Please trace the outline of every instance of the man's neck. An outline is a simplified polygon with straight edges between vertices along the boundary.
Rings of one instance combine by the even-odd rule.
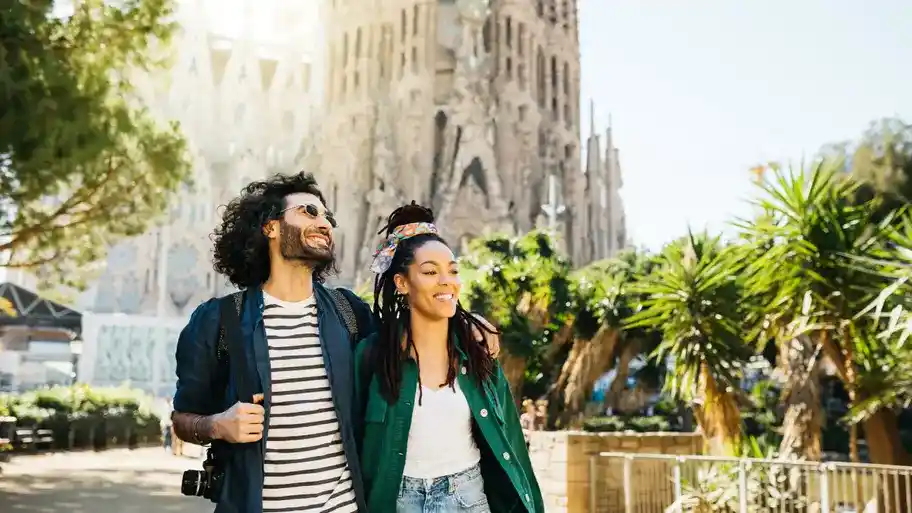
[[[428,319],[420,317],[413,312],[410,318],[410,328],[414,345],[419,354],[426,355],[445,354],[447,350],[449,324],[448,319]]]
[[[294,302],[303,301],[310,298],[313,294],[313,280],[311,268],[303,264],[294,264],[284,261],[277,261],[273,259],[270,271],[270,277],[263,286],[264,293],[283,301]]]

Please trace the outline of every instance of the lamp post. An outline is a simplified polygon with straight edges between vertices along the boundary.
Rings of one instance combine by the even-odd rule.
[[[72,366],[71,379],[71,384],[74,385],[78,382],[78,369],[79,359],[82,353],[83,347],[83,342],[80,338],[75,338],[70,341],[71,359]]]

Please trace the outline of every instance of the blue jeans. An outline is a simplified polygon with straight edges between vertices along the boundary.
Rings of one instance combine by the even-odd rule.
[[[396,513],[491,513],[484,490],[484,484],[480,469],[477,465],[466,470],[447,476],[430,479],[403,477],[397,502]]]

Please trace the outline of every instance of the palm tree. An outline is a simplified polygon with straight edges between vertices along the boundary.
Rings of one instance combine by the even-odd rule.
[[[908,343],[912,335],[912,212],[906,210],[897,216],[896,229],[889,234],[888,242],[879,258],[858,260],[872,276],[880,279],[871,280],[872,292],[878,293],[875,299],[858,316],[873,321],[870,327],[861,331],[861,349],[858,363],[862,370],[859,388],[865,392],[865,398],[854,406],[851,417],[853,422],[863,422],[869,439],[873,436],[893,437],[892,432],[897,429],[895,409],[912,407],[912,344]],[[912,457],[899,445],[888,448],[892,454],[887,454],[875,443],[871,453],[878,449],[879,459],[893,458],[892,464],[912,465]],[[882,283],[885,278],[889,284],[878,291],[877,285]]]
[[[847,390],[852,405],[863,399],[872,392],[868,387],[861,387],[862,373],[879,373],[871,361],[876,352],[867,335],[869,320],[857,316],[857,312],[873,298],[873,290],[883,286],[884,281],[878,280],[855,262],[875,259],[880,254],[895,218],[895,211],[883,212],[878,201],[857,202],[858,182],[841,172],[841,162],[821,161],[806,171],[786,173],[774,168],[774,179],[760,184],[767,197],[758,202],[766,219],[742,224],[746,234],[763,253],[754,262],[750,271],[749,289],[764,299],[767,306],[763,313],[769,334],[781,344],[788,343],[800,334],[805,334],[813,349],[809,354],[820,354],[831,362]],[[896,449],[900,449],[898,429],[889,428],[896,425],[896,417],[890,410],[878,411],[864,423],[872,460],[879,463],[895,462]],[[857,461],[857,427],[850,427],[850,455]],[[806,405],[796,404],[819,415],[820,403],[807,394]],[[813,429],[814,422],[804,426],[787,424],[786,429],[802,430]],[[782,328],[795,324],[805,326],[800,333]],[[796,388],[801,377],[800,373],[793,373],[791,386]],[[812,436],[820,440],[818,430]]]
[[[741,290],[737,278],[742,266],[734,247],[724,247],[717,238],[691,234],[688,238],[669,245],[659,259],[658,268],[633,287],[634,291],[647,295],[642,310],[625,323],[626,329],[645,328],[660,330],[663,340],[652,356],[661,361],[670,358],[673,364],[665,386],[674,398],[689,403],[704,434],[711,443],[711,450],[716,453],[734,453],[740,450],[741,423],[739,407],[741,367],[752,353],[742,336],[743,307]]]
[[[620,320],[629,316],[630,308],[627,304],[625,293],[632,275],[632,268],[620,258],[595,262],[571,275],[571,287],[575,313],[566,326],[564,334],[572,336],[559,338],[551,351],[557,351],[557,344],[572,341],[572,346],[561,368],[558,378],[549,391],[549,420],[552,427],[566,427],[572,423],[580,420],[598,377],[611,368],[616,355],[616,348],[622,338]]]
[[[501,338],[502,346],[501,363],[517,400],[521,399],[530,361],[535,360],[549,346],[561,324],[570,304],[567,278],[570,270],[570,263],[558,253],[554,239],[547,231],[533,231],[521,237],[491,236],[473,241],[469,253],[465,259],[470,269],[476,274],[476,278],[468,288],[464,297],[471,310],[481,312],[487,318],[498,324],[502,332]],[[532,379],[544,379],[536,374]]]

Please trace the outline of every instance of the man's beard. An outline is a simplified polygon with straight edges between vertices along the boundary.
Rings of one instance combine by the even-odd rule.
[[[315,267],[330,265],[334,260],[334,246],[331,238],[328,234],[322,233],[330,240],[326,246],[318,245],[311,246],[305,240],[307,235],[321,233],[314,229],[310,230],[305,234],[302,229],[280,220],[280,252],[283,258],[289,261],[295,261],[308,264]]]

